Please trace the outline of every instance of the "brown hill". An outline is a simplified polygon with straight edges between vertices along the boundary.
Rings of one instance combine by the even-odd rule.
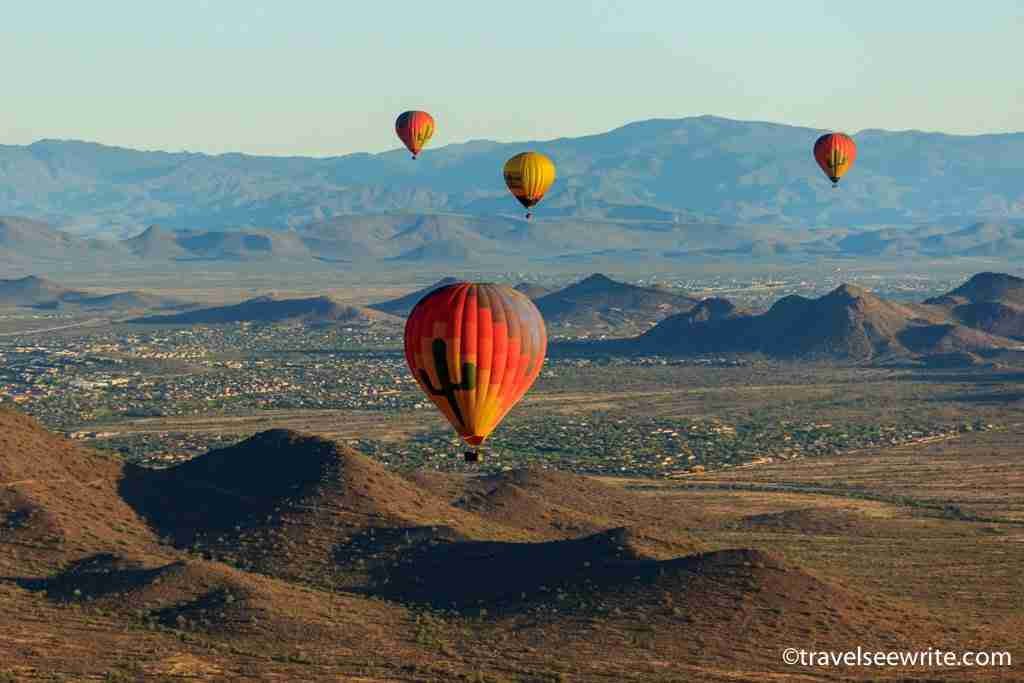
[[[195,549],[208,556],[226,559],[237,566],[252,567],[271,575],[332,586],[359,583],[366,547],[375,552],[404,541],[404,531],[425,528],[425,535],[449,533],[433,527],[450,528],[455,535],[478,535],[490,525],[450,505],[364,456],[330,441],[285,430],[270,430],[232,447],[215,451],[163,471],[130,468],[121,493],[162,535],[170,538],[178,547]],[[175,503],[181,500],[191,501],[186,507]]]
[[[29,276],[23,278],[7,280],[0,280],[0,305],[21,306],[31,306],[56,301],[73,301],[89,296],[85,293],[66,288],[46,278],[34,276]]]
[[[910,308],[884,300],[858,287],[843,285],[823,297],[813,300],[796,297],[786,297],[775,304],[761,319],[760,335],[766,342],[766,350],[773,355],[818,355],[859,359],[864,359],[899,351],[896,336],[918,315]]]
[[[658,528],[675,514],[628,493],[577,475],[545,470],[517,470],[490,477],[468,479],[436,474],[403,478],[366,457],[333,442],[284,430],[271,430],[230,448],[215,451],[164,471],[130,468],[121,489],[125,498],[162,535],[178,546],[285,579],[299,579],[325,586],[353,588],[366,585],[371,571],[441,543],[566,540],[630,522],[651,556],[679,556],[700,546],[682,530]],[[189,500],[189,506],[175,505],[176,500]]]
[[[46,223],[21,217],[5,216],[0,218],[0,262],[17,264],[23,267],[34,269],[42,264],[59,264],[64,270],[69,262],[79,268],[91,266],[102,272],[126,255],[120,245],[108,241],[84,239],[55,229]]]
[[[80,447],[45,430],[33,420],[19,413],[0,407],[0,542],[18,545],[33,562],[50,568],[69,558],[96,552],[114,551],[125,546],[153,553],[157,540],[141,519],[118,495],[117,486],[122,474],[121,462]],[[6,553],[0,553],[0,568],[9,570],[15,558]]]
[[[960,325],[950,324],[938,324],[922,326],[908,326],[899,336],[899,341],[907,348],[925,355],[937,355],[967,353],[980,353],[1019,348],[1020,344],[1012,340]]]
[[[120,462],[85,449],[47,431],[21,413],[0,408],[0,547],[0,648],[4,653],[0,674],[20,681],[34,670],[63,671],[77,680],[110,678],[131,659],[129,680],[185,675],[252,681],[274,672],[284,680],[307,680],[310,655],[333,657],[339,652],[359,653],[359,662],[341,667],[349,675],[364,667],[393,666],[393,656],[404,662],[428,662],[430,655],[416,646],[412,620],[405,608],[353,595],[322,592],[188,556],[158,542],[150,528],[118,495],[124,488],[139,490],[139,468],[128,467],[127,478]],[[187,510],[194,504],[189,498],[159,499],[168,509]],[[208,479],[222,483],[230,478],[226,470],[207,471]],[[50,648],[22,647],[17,643],[46,642]],[[228,642],[242,648],[225,659]],[[332,679],[358,680],[338,673]],[[209,638],[219,640],[211,651]],[[250,651],[263,653],[256,661]]]
[[[1024,306],[1024,279],[1003,273],[984,272],[975,275],[962,285],[939,297],[927,300],[925,304],[941,305],[956,304],[966,302],[976,303],[987,302],[994,302]]]
[[[725,301],[669,318],[638,339],[632,350],[665,353],[761,353],[776,357],[828,358],[861,361],[884,358],[965,351],[982,352],[1014,347],[1010,340],[950,323],[947,314],[939,308],[890,302],[856,286],[842,285],[823,297],[811,299],[793,295],[779,300],[767,312],[757,315],[741,315]]]
[[[951,315],[963,325],[996,335],[1015,338],[1024,338],[1024,306],[991,301],[968,303],[952,306]]]
[[[521,282],[514,286],[514,289],[523,293],[531,299],[536,300],[552,292],[552,290],[546,287],[533,283],[525,282]]]
[[[403,316],[407,316],[414,306],[427,294],[446,285],[459,281],[453,277],[445,277],[431,285],[415,291],[401,297],[384,302],[368,305],[369,308],[394,315]]]
[[[101,295],[70,289],[46,278],[34,276],[29,276],[20,279],[0,280],[0,305],[24,306],[47,310],[66,308],[95,310],[168,309],[180,309],[195,305],[178,299],[136,291],[123,292]]]
[[[987,272],[975,275],[959,287],[939,297],[927,300],[926,304],[942,307],[948,311],[953,319],[969,327],[996,335],[1007,337],[1024,338],[1024,279],[1005,274]]]
[[[222,324],[238,322],[280,322],[284,321],[335,322],[367,324],[381,317],[377,312],[342,304],[326,296],[297,299],[281,299],[269,295],[248,300],[235,305],[207,308],[170,315],[159,315],[133,319],[128,322],[139,324],[187,325],[198,324]]]
[[[301,227],[297,233],[307,246],[316,250],[350,258],[369,258],[390,260],[394,262],[411,261],[463,261],[467,257],[493,254],[499,251],[509,252],[509,245],[505,240],[513,240],[521,245],[528,240],[520,223],[504,218],[452,214],[420,213],[375,213],[371,215],[351,215],[339,215]]]
[[[480,478],[422,472],[404,478],[335,443],[278,429],[163,471],[127,467],[46,432],[27,417],[0,409],[0,499],[5,523],[0,531],[0,675],[16,681],[55,671],[75,680],[156,680],[185,677],[220,680],[558,680],[625,680],[765,680],[793,673],[777,661],[784,646],[844,650],[854,643],[877,650],[954,649],[966,642],[993,642],[971,624],[942,625],[894,594],[865,595],[861,575],[852,586],[804,568],[802,561],[839,573],[843,565],[815,557],[833,552],[831,545],[779,556],[748,547],[695,554],[684,548],[685,527],[701,526],[703,497],[639,493],[574,474],[530,468]],[[856,513],[802,511],[743,516],[739,525],[709,543],[726,548],[744,533],[755,538],[810,529],[825,534],[863,536]],[[156,543],[154,531],[168,538],[173,547]],[[235,566],[201,558],[222,557]]]
[[[134,237],[122,241],[119,245],[133,255],[148,261],[257,261],[273,259],[309,259],[312,255],[304,243],[293,233],[273,230],[172,230],[153,225]]]
[[[717,297],[705,299],[699,302],[690,310],[670,317],[662,324],[654,328],[645,336],[650,340],[658,339],[668,341],[681,330],[704,324],[715,324],[745,316],[750,314],[737,308],[733,303],[726,299]]]
[[[392,600],[428,603],[436,607],[461,609],[485,605],[489,608],[499,607],[509,611],[520,611],[532,601],[551,599],[550,592],[576,587],[581,590],[588,585],[610,580],[611,575],[627,574],[641,566],[646,556],[632,544],[632,534],[628,529],[618,528],[581,538],[535,543],[514,543],[495,541],[467,541],[459,539],[443,539],[410,547],[396,562],[378,565],[373,572],[374,590],[377,594]]]
[[[462,241],[458,239],[444,239],[426,243],[386,260],[393,262],[412,262],[420,264],[456,264],[481,261],[486,257],[470,248]]]
[[[813,535],[871,537],[890,535],[896,535],[905,530],[905,523],[880,516],[870,516],[854,509],[826,507],[810,507],[782,511],[747,515],[727,525],[731,528],[762,532]]]
[[[655,287],[641,287],[615,281],[601,274],[594,274],[579,282],[537,299],[536,303],[547,324],[586,331],[612,331],[619,333],[647,329],[654,323],[666,317],[692,308],[698,301],[688,296]]]
[[[170,260],[188,257],[189,251],[178,242],[178,236],[175,231],[162,228],[153,224],[141,233],[123,241],[124,246],[134,255],[147,260]]]
[[[536,544],[482,542],[442,544],[421,548],[415,555],[375,573],[378,593],[394,600],[417,602],[488,617],[482,628],[516,631],[528,647],[541,648],[552,642],[584,659],[604,660],[600,650],[620,641],[632,644],[617,655],[624,671],[640,671],[650,661],[685,662],[694,668],[694,680],[719,680],[698,667],[710,666],[737,677],[737,657],[742,657],[742,669],[776,669],[779,653],[797,638],[802,648],[846,650],[852,641],[874,650],[922,649],[935,640],[948,648],[960,637],[905,601],[875,598],[815,575],[799,566],[754,548],[728,549],[660,561],[638,552],[629,529],[613,529],[590,537]]]
[[[334,629],[316,618],[331,597],[297,589],[285,583],[239,571],[220,563],[189,559],[166,562],[101,553],[74,561],[51,576],[39,579],[21,579],[22,585],[31,590],[44,592],[48,599],[62,603],[86,605],[93,610],[117,612],[134,621],[177,630],[203,631],[231,638],[267,636],[291,640],[298,631],[313,639],[335,637]]]
[[[681,667],[672,680],[794,680],[795,666],[776,674],[780,654],[786,647],[846,651],[852,641],[867,650],[918,650],[930,647],[954,647],[959,637],[954,630],[944,628],[908,602],[874,597],[819,577],[797,565],[756,549],[741,548],[715,551],[662,562],[639,559],[612,560],[605,564],[580,567],[576,576],[538,592],[537,607],[527,614],[505,617],[506,623],[528,629],[527,644],[536,648],[550,638],[579,657],[599,660],[609,643],[626,641],[632,645],[620,653],[620,666],[626,671],[656,671],[647,663],[662,662]],[[858,670],[840,667],[821,677],[846,680]]]
[[[157,295],[139,291],[131,291],[102,295],[91,295],[79,293],[73,298],[66,297],[40,303],[33,307],[40,309],[48,310],[68,308],[93,311],[123,311],[165,309],[178,310],[196,307],[197,304],[174,298]]]
[[[413,480],[422,487],[486,523],[506,531],[501,535],[469,535],[470,539],[547,541],[570,540],[601,533],[613,528],[630,527],[633,546],[647,556],[660,559],[676,557],[703,549],[703,544],[692,536],[680,522],[680,509],[664,500],[652,500],[596,480],[555,469],[530,467],[506,471],[491,475],[470,478],[420,472],[413,475]]]

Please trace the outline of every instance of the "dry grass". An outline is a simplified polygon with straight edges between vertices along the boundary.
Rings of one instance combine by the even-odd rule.
[[[782,647],[1002,649],[1024,657],[1024,524],[1024,464],[1017,454],[1021,430],[969,434],[957,442],[769,465],[676,481],[598,480],[554,472],[518,471],[483,480],[424,472],[405,480],[346,449],[296,435],[254,443],[147,481],[125,505],[118,492],[139,475],[54,437],[20,416],[1,412],[4,515],[31,507],[4,531],[0,588],[0,674],[14,680],[168,680],[186,676],[209,680],[608,681],[877,679],[878,670],[795,670],[778,660]],[[1010,670],[904,671],[905,679],[1020,680],[1020,666]],[[209,542],[199,554],[230,555],[228,563],[201,559],[183,543],[161,545],[157,536],[176,529]],[[259,523],[249,513],[266,504],[281,508]],[[228,565],[263,557],[257,573]],[[457,611],[426,606],[440,596],[456,603]],[[298,458],[309,458],[318,467],[294,470]]]

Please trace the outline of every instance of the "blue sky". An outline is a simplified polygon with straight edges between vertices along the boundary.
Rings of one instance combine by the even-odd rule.
[[[657,0],[609,2],[566,0],[473,1],[221,0],[50,2],[7,4],[0,50],[6,85],[0,115],[0,143],[23,144],[42,138],[73,138],[147,149],[323,156],[394,148],[393,118],[402,109],[421,108],[433,112],[439,124],[433,145],[474,139],[525,140],[598,133],[635,120],[709,114],[857,131],[865,128],[918,129],[965,133],[1024,131],[1024,81],[1016,55],[1024,44],[1024,1],[1011,0],[953,3],[895,0],[749,2]]]

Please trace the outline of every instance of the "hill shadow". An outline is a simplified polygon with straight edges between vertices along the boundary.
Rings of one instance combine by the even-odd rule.
[[[464,610],[484,606],[501,611],[518,611],[531,602],[549,600],[566,591],[593,591],[603,586],[650,580],[675,562],[655,560],[642,554],[634,545],[634,533],[627,528],[617,528],[576,539],[539,542],[468,541],[431,534],[405,546],[392,560],[378,564],[370,572],[372,584],[367,592],[393,601],[421,603],[437,608]]]

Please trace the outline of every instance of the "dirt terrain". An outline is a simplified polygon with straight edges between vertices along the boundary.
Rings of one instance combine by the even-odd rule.
[[[802,669],[781,663],[783,648],[1006,650],[1019,657],[1024,633],[1024,469],[1016,452],[1019,431],[971,434],[958,441],[740,469],[679,480],[602,480],[549,470],[514,470],[482,478],[422,471],[402,477],[342,445],[279,429],[164,471],[142,470],[77,447],[14,412],[0,412],[0,576],[0,674],[7,680],[254,680],[477,681],[879,680],[879,669]],[[1010,669],[885,670],[884,676],[928,680],[1020,680],[1020,664]]]

